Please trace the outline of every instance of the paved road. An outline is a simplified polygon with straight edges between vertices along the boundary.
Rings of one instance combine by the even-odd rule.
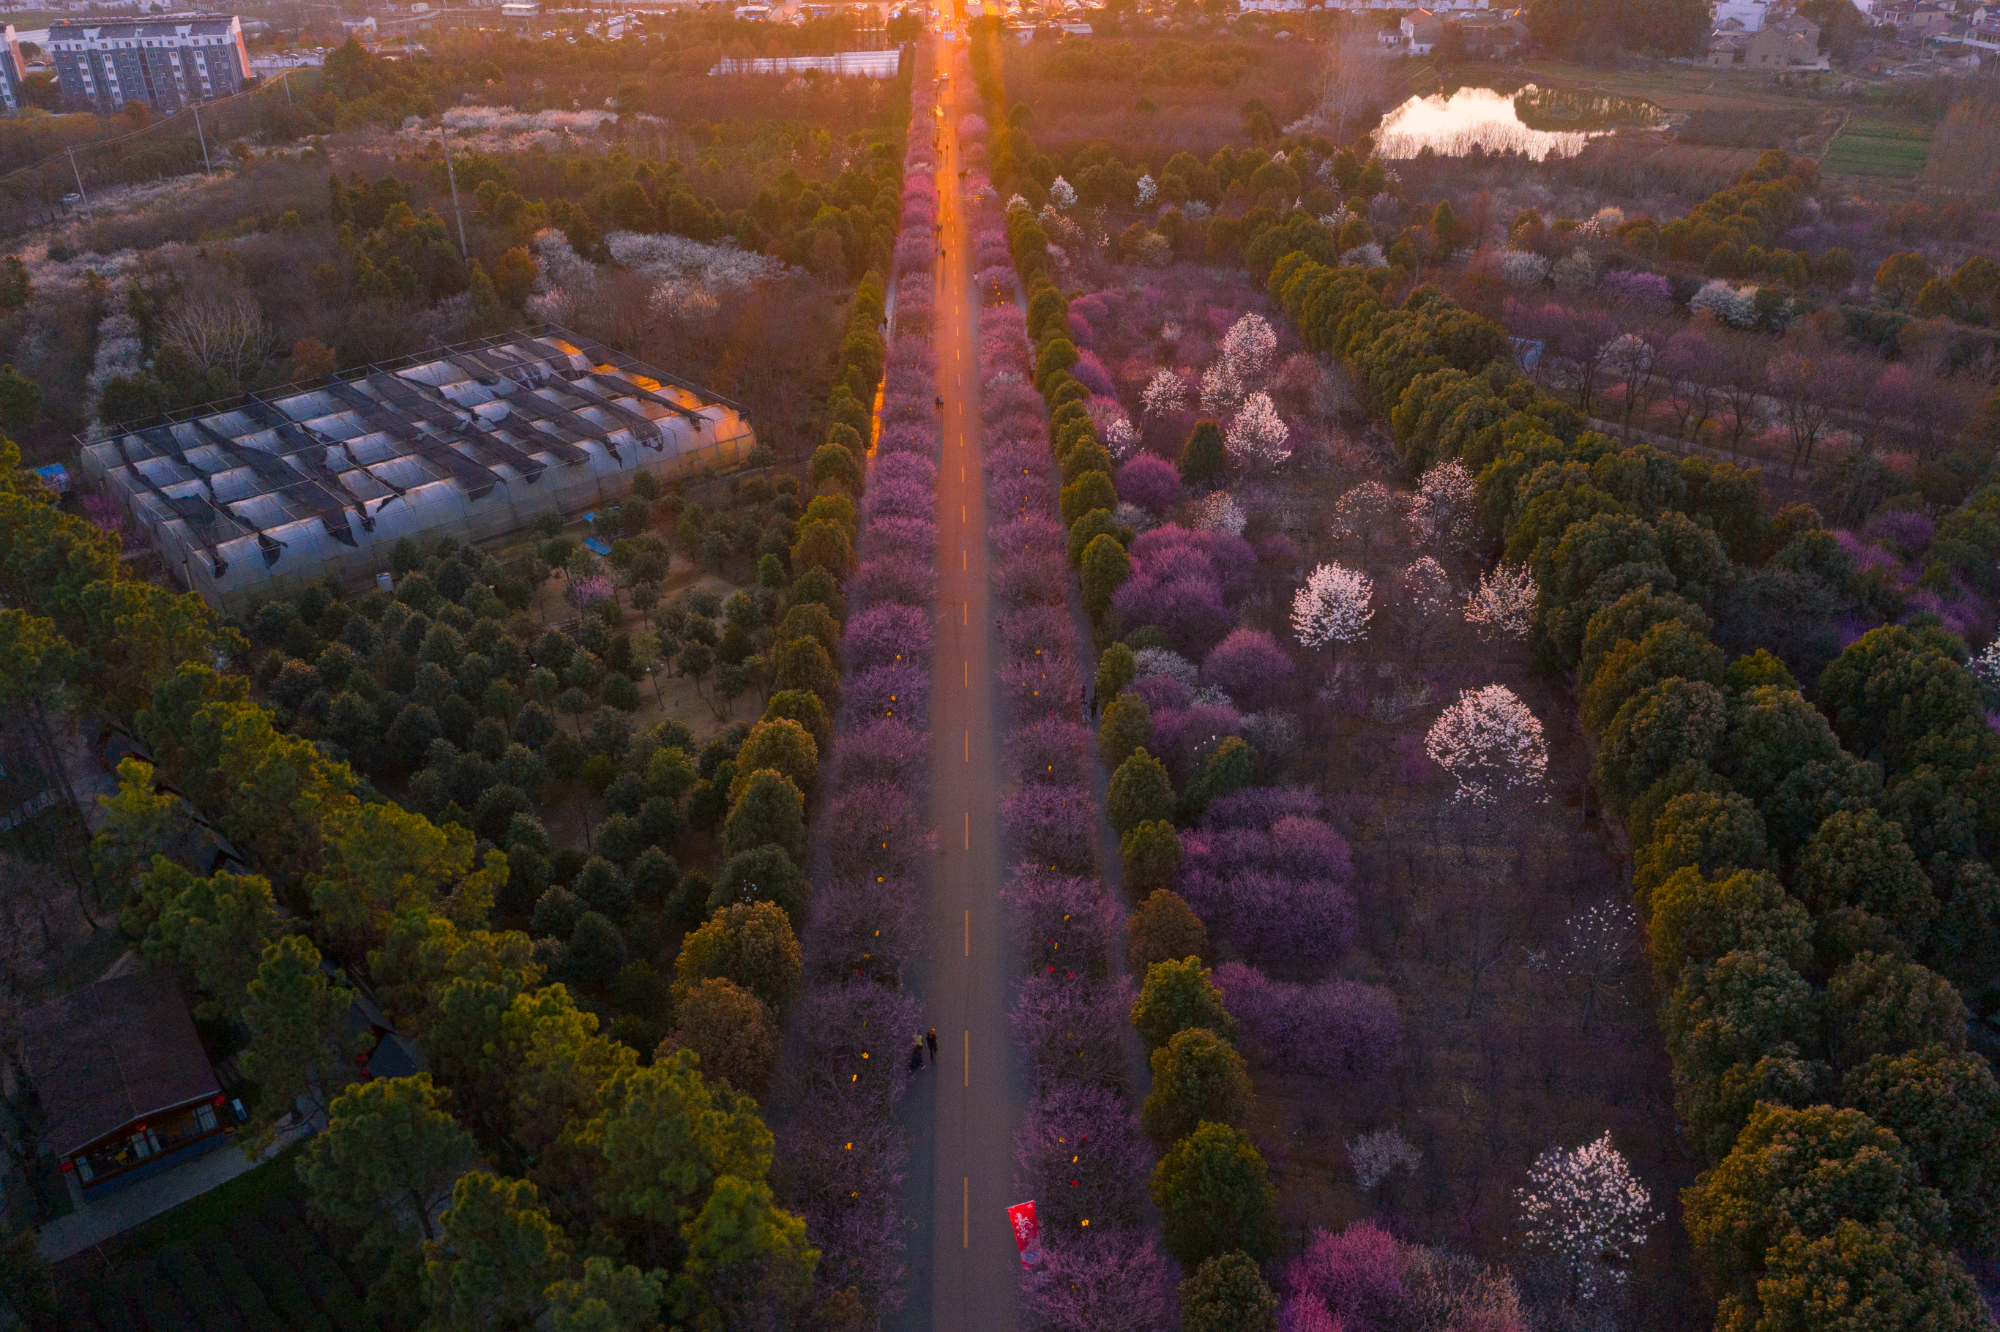
[[[945,255],[939,276],[936,343],[944,441],[938,478],[939,630],[932,697],[934,739],[932,809],[940,845],[933,865],[928,930],[930,957],[923,985],[927,1021],[939,1032],[941,1055],[910,1102],[913,1131],[909,1212],[915,1228],[910,1251],[912,1286],[902,1326],[939,1332],[1010,1332],[1017,1324],[1016,1252],[1005,1211],[1012,1198],[1011,1144],[1026,1098],[1005,1024],[1012,967],[1001,922],[998,731],[979,432],[976,302],[971,282],[969,229],[959,192],[959,156],[948,130],[938,170]],[[946,91],[945,124],[957,121],[961,92],[954,83]]]

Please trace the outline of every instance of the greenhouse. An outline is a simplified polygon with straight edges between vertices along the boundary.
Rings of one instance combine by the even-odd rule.
[[[124,424],[82,447],[82,469],[90,485],[120,498],[138,531],[189,587],[226,612],[296,591],[327,574],[355,582],[387,569],[391,547],[402,537],[496,538],[527,528],[543,513],[570,514],[622,498],[638,471],[666,480],[746,461],[757,441],[738,404],[559,328],[544,328],[471,342],[338,376],[314,387],[288,386],[194,409],[149,425]]]

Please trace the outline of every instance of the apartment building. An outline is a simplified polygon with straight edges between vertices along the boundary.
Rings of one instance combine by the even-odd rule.
[[[234,15],[192,15],[126,21],[62,20],[50,25],[47,44],[65,102],[109,113],[135,101],[164,112],[241,92],[250,75],[240,19]]]
[[[25,64],[20,50],[15,27],[10,23],[4,26],[4,34],[0,34],[0,73],[0,109],[10,115],[18,112],[22,105],[21,85],[26,73]]]

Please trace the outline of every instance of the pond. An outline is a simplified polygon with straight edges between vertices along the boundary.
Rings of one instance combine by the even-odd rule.
[[[1545,91],[1530,83],[1513,96],[1490,88],[1461,87],[1449,95],[1415,96],[1386,114],[1376,133],[1377,153],[1388,159],[1412,158],[1426,148],[1444,156],[1464,156],[1476,148],[1487,153],[1519,152],[1539,162],[1551,155],[1574,156],[1591,139],[1625,125],[1649,125],[1657,120],[1657,109],[1644,101],[1601,94]]]

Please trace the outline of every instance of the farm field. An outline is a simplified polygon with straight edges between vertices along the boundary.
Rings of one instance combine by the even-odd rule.
[[[1869,118],[1857,117],[1849,120],[1835,137],[1821,161],[1822,169],[1834,175],[1866,178],[1877,177],[1908,181],[1923,173],[1932,136],[1929,127]]]

